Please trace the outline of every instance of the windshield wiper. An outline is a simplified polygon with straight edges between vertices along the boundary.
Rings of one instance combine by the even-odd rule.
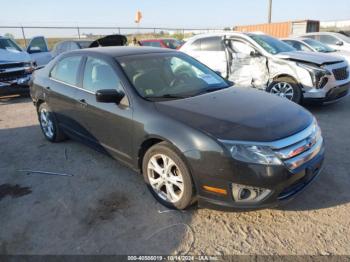
[[[147,96],[144,98],[151,99],[177,99],[186,98],[186,96],[182,96],[173,94],[163,94],[165,95],[157,96]]]
[[[225,87],[215,87],[207,88],[197,93],[196,95],[205,94],[205,93],[209,93],[225,89],[229,87],[229,86]]]

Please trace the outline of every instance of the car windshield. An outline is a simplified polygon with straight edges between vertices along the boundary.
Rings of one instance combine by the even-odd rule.
[[[164,39],[163,41],[166,46],[171,49],[176,49],[180,47],[181,45],[177,40],[171,39]]]
[[[151,53],[153,54],[134,55],[117,58],[117,59],[130,81],[136,89],[139,94],[143,97],[150,100],[165,99],[179,99],[202,94],[219,90],[230,86],[228,82],[217,74],[199,62],[187,55],[179,53]]]
[[[282,52],[286,52],[297,51],[296,49],[285,43],[284,42],[272,37],[265,35],[259,35],[251,34],[250,37],[257,43],[266,51],[271,54],[277,54]]]
[[[310,39],[303,39],[302,41],[306,43],[316,50],[316,51],[326,53],[333,52],[337,51],[336,50],[316,40]]]
[[[20,47],[13,41],[10,39],[4,38],[0,38],[0,49],[11,50],[22,51]]]

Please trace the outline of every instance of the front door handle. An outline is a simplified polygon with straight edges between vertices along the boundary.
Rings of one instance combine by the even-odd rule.
[[[79,102],[81,106],[86,107],[88,105],[85,99],[80,99]]]

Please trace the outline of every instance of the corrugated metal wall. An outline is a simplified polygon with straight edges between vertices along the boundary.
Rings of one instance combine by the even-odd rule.
[[[310,32],[319,31],[319,21],[304,20],[306,21],[292,21],[276,23],[266,24],[249,25],[243,26],[236,26],[233,30],[244,32],[254,32],[259,31],[275,37],[280,38],[288,37],[292,34],[301,34],[306,32]]]
[[[281,23],[261,24],[255,25],[239,26],[235,27],[236,32],[237,31],[246,32],[253,32],[260,31],[272,36],[279,37],[277,38],[287,37],[290,35],[291,31],[291,26],[292,22],[281,22]]]

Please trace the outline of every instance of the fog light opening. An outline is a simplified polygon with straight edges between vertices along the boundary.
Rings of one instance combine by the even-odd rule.
[[[258,202],[264,199],[268,195],[270,194],[271,190],[267,189],[242,185],[236,184],[232,184],[232,193],[233,197],[236,202]]]

